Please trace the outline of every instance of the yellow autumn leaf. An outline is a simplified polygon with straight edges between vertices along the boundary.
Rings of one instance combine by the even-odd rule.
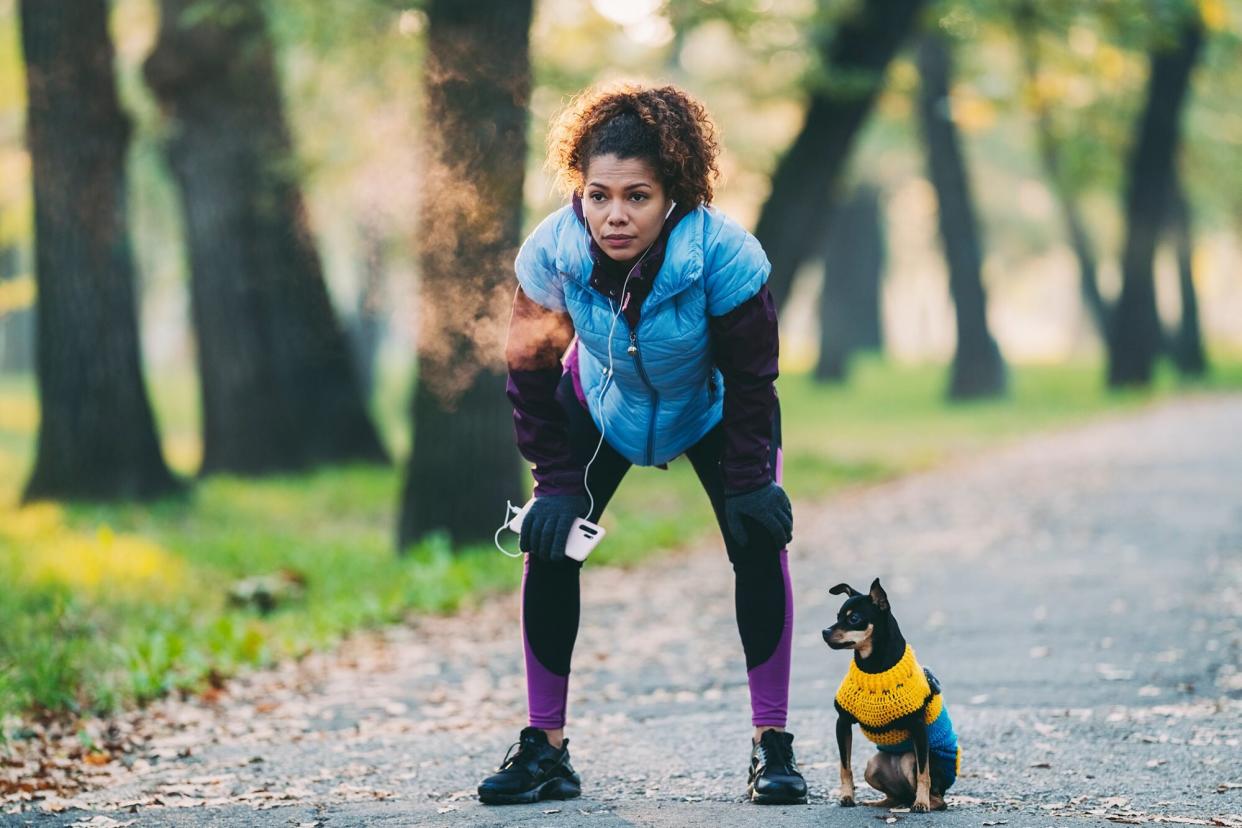
[[[959,128],[966,132],[978,132],[988,128],[996,121],[996,111],[994,106],[989,100],[973,94],[955,94],[952,98],[952,118]]]
[[[1066,93],[1067,85],[1067,78],[1063,75],[1041,70],[1032,84],[1028,84],[1030,103],[1049,108],[1053,107],[1062,100]]]
[[[1223,31],[1228,25],[1228,10],[1224,0],[1199,0],[1200,13],[1205,27],[1210,31]]]
[[[1108,44],[1102,44],[1097,51],[1095,63],[1101,78],[1108,81],[1118,81],[1124,76],[1126,69],[1126,59],[1124,54],[1117,48]]]

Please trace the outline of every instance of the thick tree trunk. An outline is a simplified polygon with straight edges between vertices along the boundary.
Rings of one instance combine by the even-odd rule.
[[[772,178],[772,188],[757,223],[756,234],[773,266],[767,285],[778,305],[783,304],[797,270],[806,258],[819,250],[826,233],[836,179],[846,160],[854,140],[880,91],[886,69],[925,4],[922,0],[871,0],[856,4],[857,13],[837,26],[822,50],[825,70],[834,83],[843,86],[845,78],[859,78],[848,93],[831,94],[821,88],[812,92],[802,130],[778,164]]]
[[[820,302],[820,354],[815,373],[816,379],[827,382],[842,381],[847,377],[849,358],[855,352],[882,348],[881,286],[885,257],[885,248],[879,192],[873,185],[863,185],[837,207],[829,229]]]
[[[1202,340],[1199,318],[1197,294],[1193,278],[1193,227],[1189,202],[1181,185],[1180,178],[1174,173],[1168,228],[1175,248],[1178,267],[1181,302],[1181,318],[1178,330],[1169,340],[1170,354],[1179,372],[1187,377],[1200,377],[1206,373],[1208,367]]]
[[[142,377],[132,262],[128,239],[124,166],[130,128],[117,97],[104,0],[21,0],[21,37],[27,68],[27,134],[34,188],[37,291],[37,368],[41,415],[35,466],[23,499],[64,498],[108,499],[158,496],[180,488],[164,463]]]
[[[950,399],[963,399],[992,396],[1004,393],[1006,385],[1005,366],[998,347],[988,329],[986,315],[986,297],[981,277],[982,259],[978,226],[959,138],[949,107],[950,56],[946,42],[938,34],[927,34],[918,45],[918,64],[922,80],[919,97],[919,113],[924,135],[929,175],[937,196],[939,229],[949,271],[950,288],[955,308],[957,327],[957,343],[949,391]]]
[[[1054,134],[1051,113],[1045,101],[1036,96],[1034,107],[1036,135],[1041,163],[1059,206],[1071,246],[1079,266],[1080,288],[1083,301],[1101,338],[1106,341],[1110,325],[1110,309],[1100,293],[1098,282],[1098,260],[1074,193],[1063,175],[1060,148]],[[1038,72],[1037,34],[1039,30],[1038,11],[1032,2],[1019,4],[1016,16],[1017,31],[1022,50],[1023,64],[1028,84],[1034,90]]]
[[[528,41],[532,0],[431,0],[428,9],[426,188],[419,239],[422,271],[418,385],[413,404],[413,450],[404,486],[398,541],[401,548],[435,530],[445,530],[456,545],[489,539],[499,522],[506,499],[521,500],[523,470],[513,442],[512,410],[504,391],[504,326],[513,293],[512,264],[519,243],[530,76]]]
[[[357,385],[349,347],[332,308],[295,171],[295,159],[285,118],[270,39],[258,0],[162,0],[159,42],[143,70],[160,103],[168,123],[167,159],[180,188],[190,260],[192,313],[197,334],[204,423],[202,473],[225,472],[252,474],[305,468],[320,463],[357,460],[383,462],[386,457]]]
[[[1175,49],[1153,53],[1146,103],[1129,161],[1125,244],[1122,264],[1123,288],[1113,316],[1109,340],[1109,386],[1149,385],[1163,338],[1156,308],[1153,265],[1156,244],[1168,213],[1182,106],[1189,88],[1190,78],[1203,38],[1201,23],[1196,17],[1185,24]]]

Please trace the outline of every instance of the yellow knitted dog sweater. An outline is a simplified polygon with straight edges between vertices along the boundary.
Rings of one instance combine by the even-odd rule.
[[[905,728],[879,732],[885,726],[920,709],[930,696],[931,700],[926,709],[925,721],[930,726],[940,715],[943,703],[940,693],[932,696],[932,690],[911,646],[907,644],[903,657],[891,668],[880,673],[866,673],[853,661],[836,694],[837,703],[858,720],[864,735],[876,745],[895,745],[911,737]]]

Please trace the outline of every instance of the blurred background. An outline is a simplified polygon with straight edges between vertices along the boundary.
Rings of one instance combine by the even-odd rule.
[[[517,583],[522,569],[491,546],[506,503],[529,497],[529,471],[515,451],[502,359],[517,244],[562,200],[543,164],[548,119],[588,84],[615,79],[678,83],[713,114],[724,146],[715,206],[754,231],[768,252],[781,315],[787,490],[804,508],[840,487],[892,477],[1044,429],[1179,394],[1242,388],[1242,0],[442,0],[285,0],[0,0],[0,582],[0,714],[101,711],[178,688],[201,689],[242,668],[322,647],[358,628],[451,609]],[[686,463],[666,471],[635,470],[604,518],[612,532],[597,558],[623,566],[697,541],[718,542],[710,509]]]

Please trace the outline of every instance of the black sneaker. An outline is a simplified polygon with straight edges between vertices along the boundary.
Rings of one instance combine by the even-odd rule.
[[[553,748],[549,743],[545,731],[528,726],[521,731],[518,742],[511,746],[496,773],[482,781],[478,787],[479,800],[485,804],[518,804],[533,803],[543,799],[569,799],[580,796],[581,779],[569,763],[568,738],[564,739],[561,748]]]
[[[793,733],[764,730],[758,744],[753,745],[748,780],[748,791],[751,801],[760,804],[805,804],[807,800],[807,789],[805,781],[797,767],[792,749]]]

